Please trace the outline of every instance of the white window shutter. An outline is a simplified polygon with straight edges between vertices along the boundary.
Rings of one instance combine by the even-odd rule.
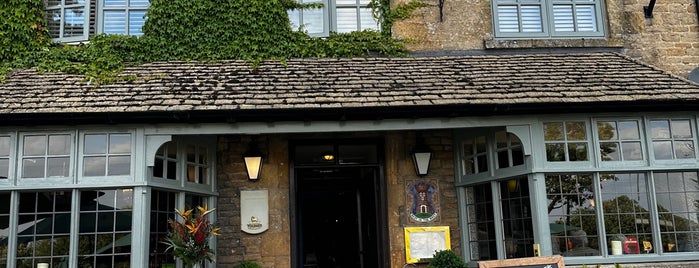
[[[541,10],[541,6],[535,5],[537,6],[521,6],[521,10],[522,32],[543,32],[542,17]]]
[[[497,9],[498,31],[503,32],[518,32],[520,31],[519,27],[519,23],[517,6],[498,6]]]
[[[552,10],[553,15],[554,31],[559,32],[571,32],[575,31],[575,28],[573,16],[573,5],[554,5]]]
[[[598,30],[596,17],[595,6],[593,5],[576,5],[576,12],[577,30],[581,32],[597,32]]]

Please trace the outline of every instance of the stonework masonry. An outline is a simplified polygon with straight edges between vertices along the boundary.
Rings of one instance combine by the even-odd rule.
[[[291,267],[291,238],[290,207],[289,150],[288,145],[290,140],[314,138],[314,135],[263,135],[257,138],[262,151],[267,157],[263,165],[261,179],[256,182],[248,182],[241,156],[250,140],[250,136],[221,136],[218,141],[218,182],[219,196],[217,209],[219,226],[223,228],[217,241],[218,257],[217,267],[231,267],[245,260],[254,261],[267,268],[282,268]],[[388,251],[390,262],[390,267],[399,268],[405,264],[404,226],[450,226],[451,247],[457,254],[461,253],[456,192],[454,184],[453,139],[451,131],[435,131],[423,132],[423,137],[434,153],[430,168],[429,178],[438,179],[440,190],[441,222],[421,225],[407,223],[405,189],[406,180],[417,178],[409,152],[415,141],[415,133],[410,131],[339,134],[317,134],[317,137],[335,136],[344,138],[363,137],[382,137],[384,141],[385,155],[385,174],[388,229]],[[262,234],[252,235],[240,231],[240,190],[265,189],[269,190],[270,228]]]
[[[490,0],[444,0],[443,15],[441,19],[437,0],[423,0],[430,5],[416,10],[412,18],[394,23],[393,35],[400,38],[408,38],[413,41],[408,48],[414,51],[454,51],[543,48],[547,49],[570,48],[614,48],[633,58],[652,65],[678,76],[686,78],[692,69],[699,67],[699,21],[694,0],[665,0],[656,2],[652,18],[644,18],[643,6],[648,5],[649,0],[603,0],[603,16],[605,21],[606,37],[602,38],[574,39],[494,39],[493,34],[493,18]],[[393,7],[410,0],[393,0]]]

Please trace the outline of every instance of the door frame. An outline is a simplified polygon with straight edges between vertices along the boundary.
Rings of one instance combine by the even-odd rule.
[[[302,244],[302,240],[299,236],[299,222],[300,218],[297,199],[298,197],[298,184],[296,170],[298,168],[311,168],[315,166],[309,165],[297,166],[295,159],[296,147],[300,145],[332,145],[336,150],[339,145],[376,145],[377,163],[373,164],[352,164],[340,165],[343,167],[376,167],[378,172],[378,188],[374,190],[378,193],[377,204],[377,222],[378,226],[377,241],[381,241],[377,244],[377,251],[379,262],[381,266],[376,268],[389,268],[390,264],[388,224],[387,195],[387,190],[385,174],[385,150],[383,137],[375,138],[337,138],[315,139],[289,139],[289,157],[289,201],[290,205],[289,209],[290,221],[290,240],[291,268],[302,268],[303,253],[300,249]],[[333,166],[324,165],[318,167],[337,167],[337,165]]]

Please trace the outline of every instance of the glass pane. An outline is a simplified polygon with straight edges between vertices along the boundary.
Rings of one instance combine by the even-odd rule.
[[[583,122],[566,122],[566,134],[567,140],[586,140],[586,130],[585,123]]]
[[[356,7],[357,3],[357,0],[336,0],[336,5],[355,5]]]
[[[67,157],[63,157],[59,158],[48,158],[47,173],[47,177],[68,177],[70,169],[70,159]]]
[[[133,7],[146,7],[150,5],[148,0],[130,0],[130,6]]]
[[[62,0],[47,0],[46,3],[47,3],[47,7],[51,7],[58,6],[62,4]]]
[[[674,145],[675,145],[675,154],[676,158],[681,159],[695,158],[695,151],[693,141],[676,141]]]
[[[49,32],[49,35],[53,38],[60,38],[61,16],[61,10],[59,9],[48,9],[50,10],[46,10],[45,16],[46,16],[47,27]],[[59,3],[60,5],[60,1],[58,1]]]
[[[521,12],[522,32],[543,32],[542,20],[541,11],[541,7],[537,5],[537,6],[520,6]]]
[[[130,173],[130,161],[131,157],[129,156],[110,156],[108,162],[108,175],[112,176],[117,175],[129,175]]]
[[[502,131],[500,131],[496,133],[495,134],[496,148],[500,149],[501,148],[505,148],[508,146],[507,141],[507,137],[506,132]]]
[[[91,134],[89,135],[85,135],[84,140],[85,138],[84,147],[84,154],[105,154],[107,149],[107,135],[103,134]]]
[[[497,154],[498,168],[506,168],[510,166],[509,163],[508,151],[506,150],[502,151],[498,151]]]
[[[139,36],[143,34],[142,32],[142,28],[145,23],[146,18],[145,20],[146,11],[130,11],[129,16],[129,35]]]
[[[168,142],[167,145],[167,157],[173,159],[177,159],[177,144],[173,142]]]
[[[519,23],[519,18],[518,13],[517,6],[510,6],[498,5],[497,10],[498,31],[503,32],[520,32]]]
[[[43,158],[29,158],[23,159],[22,166],[22,178],[40,178],[44,177],[45,159]]]
[[[9,156],[10,152],[10,137],[6,136],[0,136],[0,156]]]
[[[597,125],[597,129],[598,135],[600,140],[616,140],[617,138],[617,131],[616,122],[611,121],[609,122],[598,122]]]
[[[474,147],[474,141],[470,139],[464,141],[463,146],[464,155],[467,156],[471,156],[475,154]]]
[[[653,147],[655,158],[656,159],[672,159],[673,155],[672,146],[670,141],[654,141],[653,143]]]
[[[672,137],[675,138],[691,138],[692,136],[691,125],[689,120],[674,120],[671,122],[672,132]]]
[[[131,153],[131,134],[110,134],[109,147],[109,154],[116,154]]]
[[[198,162],[200,164],[205,165],[208,163],[207,160],[207,150],[205,147],[201,147],[199,148],[198,159],[199,159]]]
[[[103,28],[103,32],[109,34],[126,34],[126,11],[104,11]]]
[[[516,147],[512,149],[513,166],[523,165],[524,163],[524,153],[522,147]]]
[[[622,142],[623,160],[643,160],[643,154],[641,144],[640,142]]]
[[[618,161],[620,160],[619,156],[619,152],[618,143],[614,142],[601,142],[600,145],[600,152],[602,160],[603,161]]]
[[[486,151],[487,144],[486,143],[486,138],[485,136],[481,136],[476,138],[476,153],[485,153]]]
[[[361,29],[359,30],[365,30],[370,29],[377,30],[379,29],[379,25],[378,21],[374,18],[372,11],[370,8],[360,8],[360,19]]]
[[[696,246],[699,241],[699,230],[691,228],[699,223],[696,212],[696,205],[699,201],[699,195],[696,172],[677,172],[673,173],[658,173],[654,174],[655,180],[655,191],[657,196],[659,213],[658,220],[660,225],[662,245],[664,252],[694,252],[699,251],[699,247]]]
[[[106,157],[101,156],[97,157],[85,157],[83,163],[83,176],[104,176],[106,173]]]
[[[298,29],[301,24],[300,11],[298,10],[287,10],[287,14],[290,20],[290,24],[293,31],[298,30]]]
[[[565,161],[565,155],[564,144],[562,143],[552,143],[550,144],[546,144],[546,153],[547,161]]]
[[[635,140],[640,139],[639,129],[638,126],[638,122],[636,121],[622,121],[620,122],[619,123],[619,134],[621,139],[624,140]]]
[[[345,33],[355,31],[359,29],[357,21],[357,8],[337,8],[336,12],[337,16],[336,21],[336,31],[339,33]]]
[[[302,18],[301,22],[303,23],[303,30],[307,31],[310,34],[319,34],[324,33],[325,23],[325,18],[324,20],[325,14],[324,9],[310,9],[302,11]]]
[[[554,30],[557,32],[574,32],[575,29],[574,24],[572,5],[553,5],[553,16]]]
[[[339,163],[341,164],[378,163],[377,149],[375,145],[338,145]]]
[[[614,255],[649,253],[653,253],[653,250],[644,251],[644,242],[652,244],[653,240],[651,235],[650,216],[650,203],[648,199],[648,191],[644,174],[600,174],[600,188],[602,192],[603,211],[606,237],[610,244],[609,254]]]
[[[187,145],[186,148],[186,161],[188,162],[192,162],[192,163],[196,161],[196,147],[192,145]]]
[[[563,140],[563,123],[557,122],[559,123],[544,123],[544,140],[549,141],[558,141]]]
[[[166,177],[167,179],[176,180],[177,174],[176,169],[177,167],[176,162],[172,161],[167,161],[167,166],[166,173],[167,171]]]
[[[0,159],[0,179],[5,179],[9,178],[9,159]]]
[[[69,154],[71,144],[70,139],[70,135],[49,135],[48,154],[51,155],[64,155]]]
[[[597,28],[596,11],[594,5],[576,5],[576,16],[577,32],[597,32]]]
[[[586,161],[588,160],[587,145],[586,143],[572,143],[568,144],[568,155],[569,161]]]
[[[126,0],[104,0],[104,6],[109,7],[122,6],[120,7],[126,6]]]
[[[24,156],[31,156],[46,155],[46,136],[24,136],[23,153]]]
[[[68,37],[83,36],[84,32],[85,18],[84,10],[86,9],[83,7],[78,7],[74,8],[65,9],[64,30],[63,37]]]
[[[652,120],[650,121],[652,137],[654,139],[665,139],[670,138],[670,134],[669,121],[667,120]]]

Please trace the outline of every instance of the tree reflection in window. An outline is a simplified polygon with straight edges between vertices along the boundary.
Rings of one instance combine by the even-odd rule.
[[[663,119],[661,120],[651,120],[650,123],[653,148],[655,159],[686,159],[695,158],[695,152],[694,137],[691,123],[689,119]]]
[[[549,226],[551,234],[552,249],[554,254],[561,254],[565,256],[585,256],[600,255],[600,246],[595,208],[593,176],[589,174],[569,174],[565,175],[546,175],[546,185],[548,204]]]
[[[546,149],[546,157],[547,161],[555,162],[566,161],[588,161],[588,146],[586,125],[585,122],[579,121],[567,121],[565,122],[548,122],[543,124],[544,130],[544,138]]]
[[[624,161],[643,160],[643,156],[642,145],[638,121],[632,120],[624,120],[614,121],[606,120],[597,122],[597,130],[599,141],[601,161]]]

